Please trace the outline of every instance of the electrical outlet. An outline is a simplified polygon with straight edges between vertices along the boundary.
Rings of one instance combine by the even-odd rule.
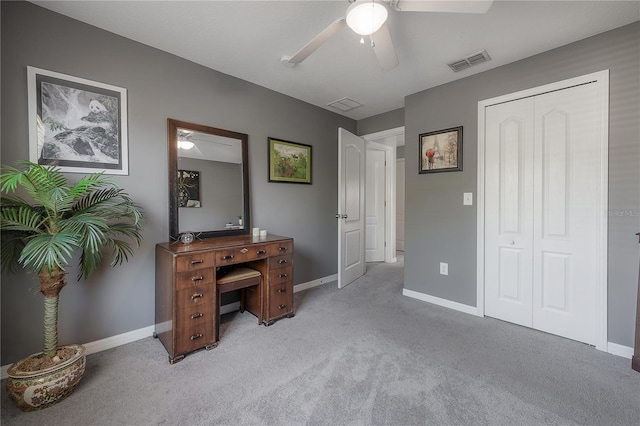
[[[448,275],[448,263],[446,263],[440,262],[440,274],[443,275]]]

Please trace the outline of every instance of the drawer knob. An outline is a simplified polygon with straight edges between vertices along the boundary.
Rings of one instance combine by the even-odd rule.
[[[279,247],[279,251],[283,252],[281,251],[287,251],[287,248],[285,247]]]
[[[196,313],[191,315],[191,319],[196,319],[202,317],[203,317],[203,313]]]
[[[234,258],[234,256],[232,255],[225,255],[227,256],[223,256],[222,259],[223,260],[230,260]]]
[[[192,280],[194,282],[203,280],[203,276],[196,276],[198,277],[193,277]]]
[[[195,301],[196,300],[203,297],[203,294],[201,293],[196,293],[191,296],[191,299]]]
[[[191,260],[191,265],[202,264],[204,262],[201,258],[201,260]]]
[[[255,253],[257,253],[257,255],[262,255],[266,254],[266,250],[259,250]]]
[[[277,309],[282,310],[286,308],[286,305],[282,304],[277,307],[279,308]]]
[[[192,335],[190,338],[192,341],[203,337],[203,335],[199,333]]]
[[[277,262],[280,264],[284,264],[287,263],[287,260],[285,259],[281,259]]]
[[[282,289],[278,289],[278,293],[284,293],[286,292],[286,288],[280,288]]]
[[[279,274],[279,278],[284,278],[288,276],[289,275],[285,273],[283,274]]]

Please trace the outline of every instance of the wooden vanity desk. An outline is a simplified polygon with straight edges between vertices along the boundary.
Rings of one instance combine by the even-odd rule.
[[[246,289],[247,293],[245,308],[259,317],[260,312],[264,325],[270,325],[278,319],[293,316],[293,239],[270,234],[265,238],[253,237],[249,234],[202,239],[185,245],[179,242],[156,244],[156,262],[155,333],[168,351],[171,364],[180,361],[188,353],[205,348],[211,349],[217,346],[219,337],[216,333],[219,316],[216,294],[216,273],[226,267],[241,264],[260,271],[262,275],[261,291],[255,286]]]

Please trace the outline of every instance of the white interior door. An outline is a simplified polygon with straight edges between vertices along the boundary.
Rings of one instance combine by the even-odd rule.
[[[366,153],[366,175],[365,210],[365,258],[366,262],[380,262],[385,260],[385,206],[386,184],[386,172],[385,168],[386,152],[373,149],[368,149]]]
[[[598,297],[600,284],[598,248],[601,243],[600,216],[603,183],[602,116],[598,102],[597,85],[587,84],[488,107],[486,111],[485,192],[485,314],[589,344],[597,344]]]
[[[532,269],[533,249],[532,245],[533,233],[533,138],[534,104],[533,97],[489,107],[486,112],[486,130],[485,215],[486,219],[485,228],[485,314],[490,316],[528,327],[532,327],[532,290],[533,274]]]
[[[405,234],[404,230],[405,212],[405,158],[397,159],[396,168],[396,248],[400,251],[404,251],[404,246]]]
[[[339,127],[338,132],[338,143],[339,147],[338,158],[339,163],[338,174],[338,221],[338,287],[342,288],[364,274],[366,269],[364,244],[365,238],[365,182],[366,156],[364,140]]]
[[[535,97],[534,208],[536,218],[534,222],[533,295],[533,324],[534,328],[590,344],[596,344],[597,293],[599,276],[597,272],[597,250],[599,238],[599,203],[602,183],[600,138],[602,126],[597,101],[597,86],[592,83],[550,93]]]

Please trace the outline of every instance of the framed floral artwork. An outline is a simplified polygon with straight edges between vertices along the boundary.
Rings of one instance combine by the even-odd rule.
[[[268,138],[269,144],[269,182],[283,182],[311,184],[311,160],[312,146],[273,138]]]

